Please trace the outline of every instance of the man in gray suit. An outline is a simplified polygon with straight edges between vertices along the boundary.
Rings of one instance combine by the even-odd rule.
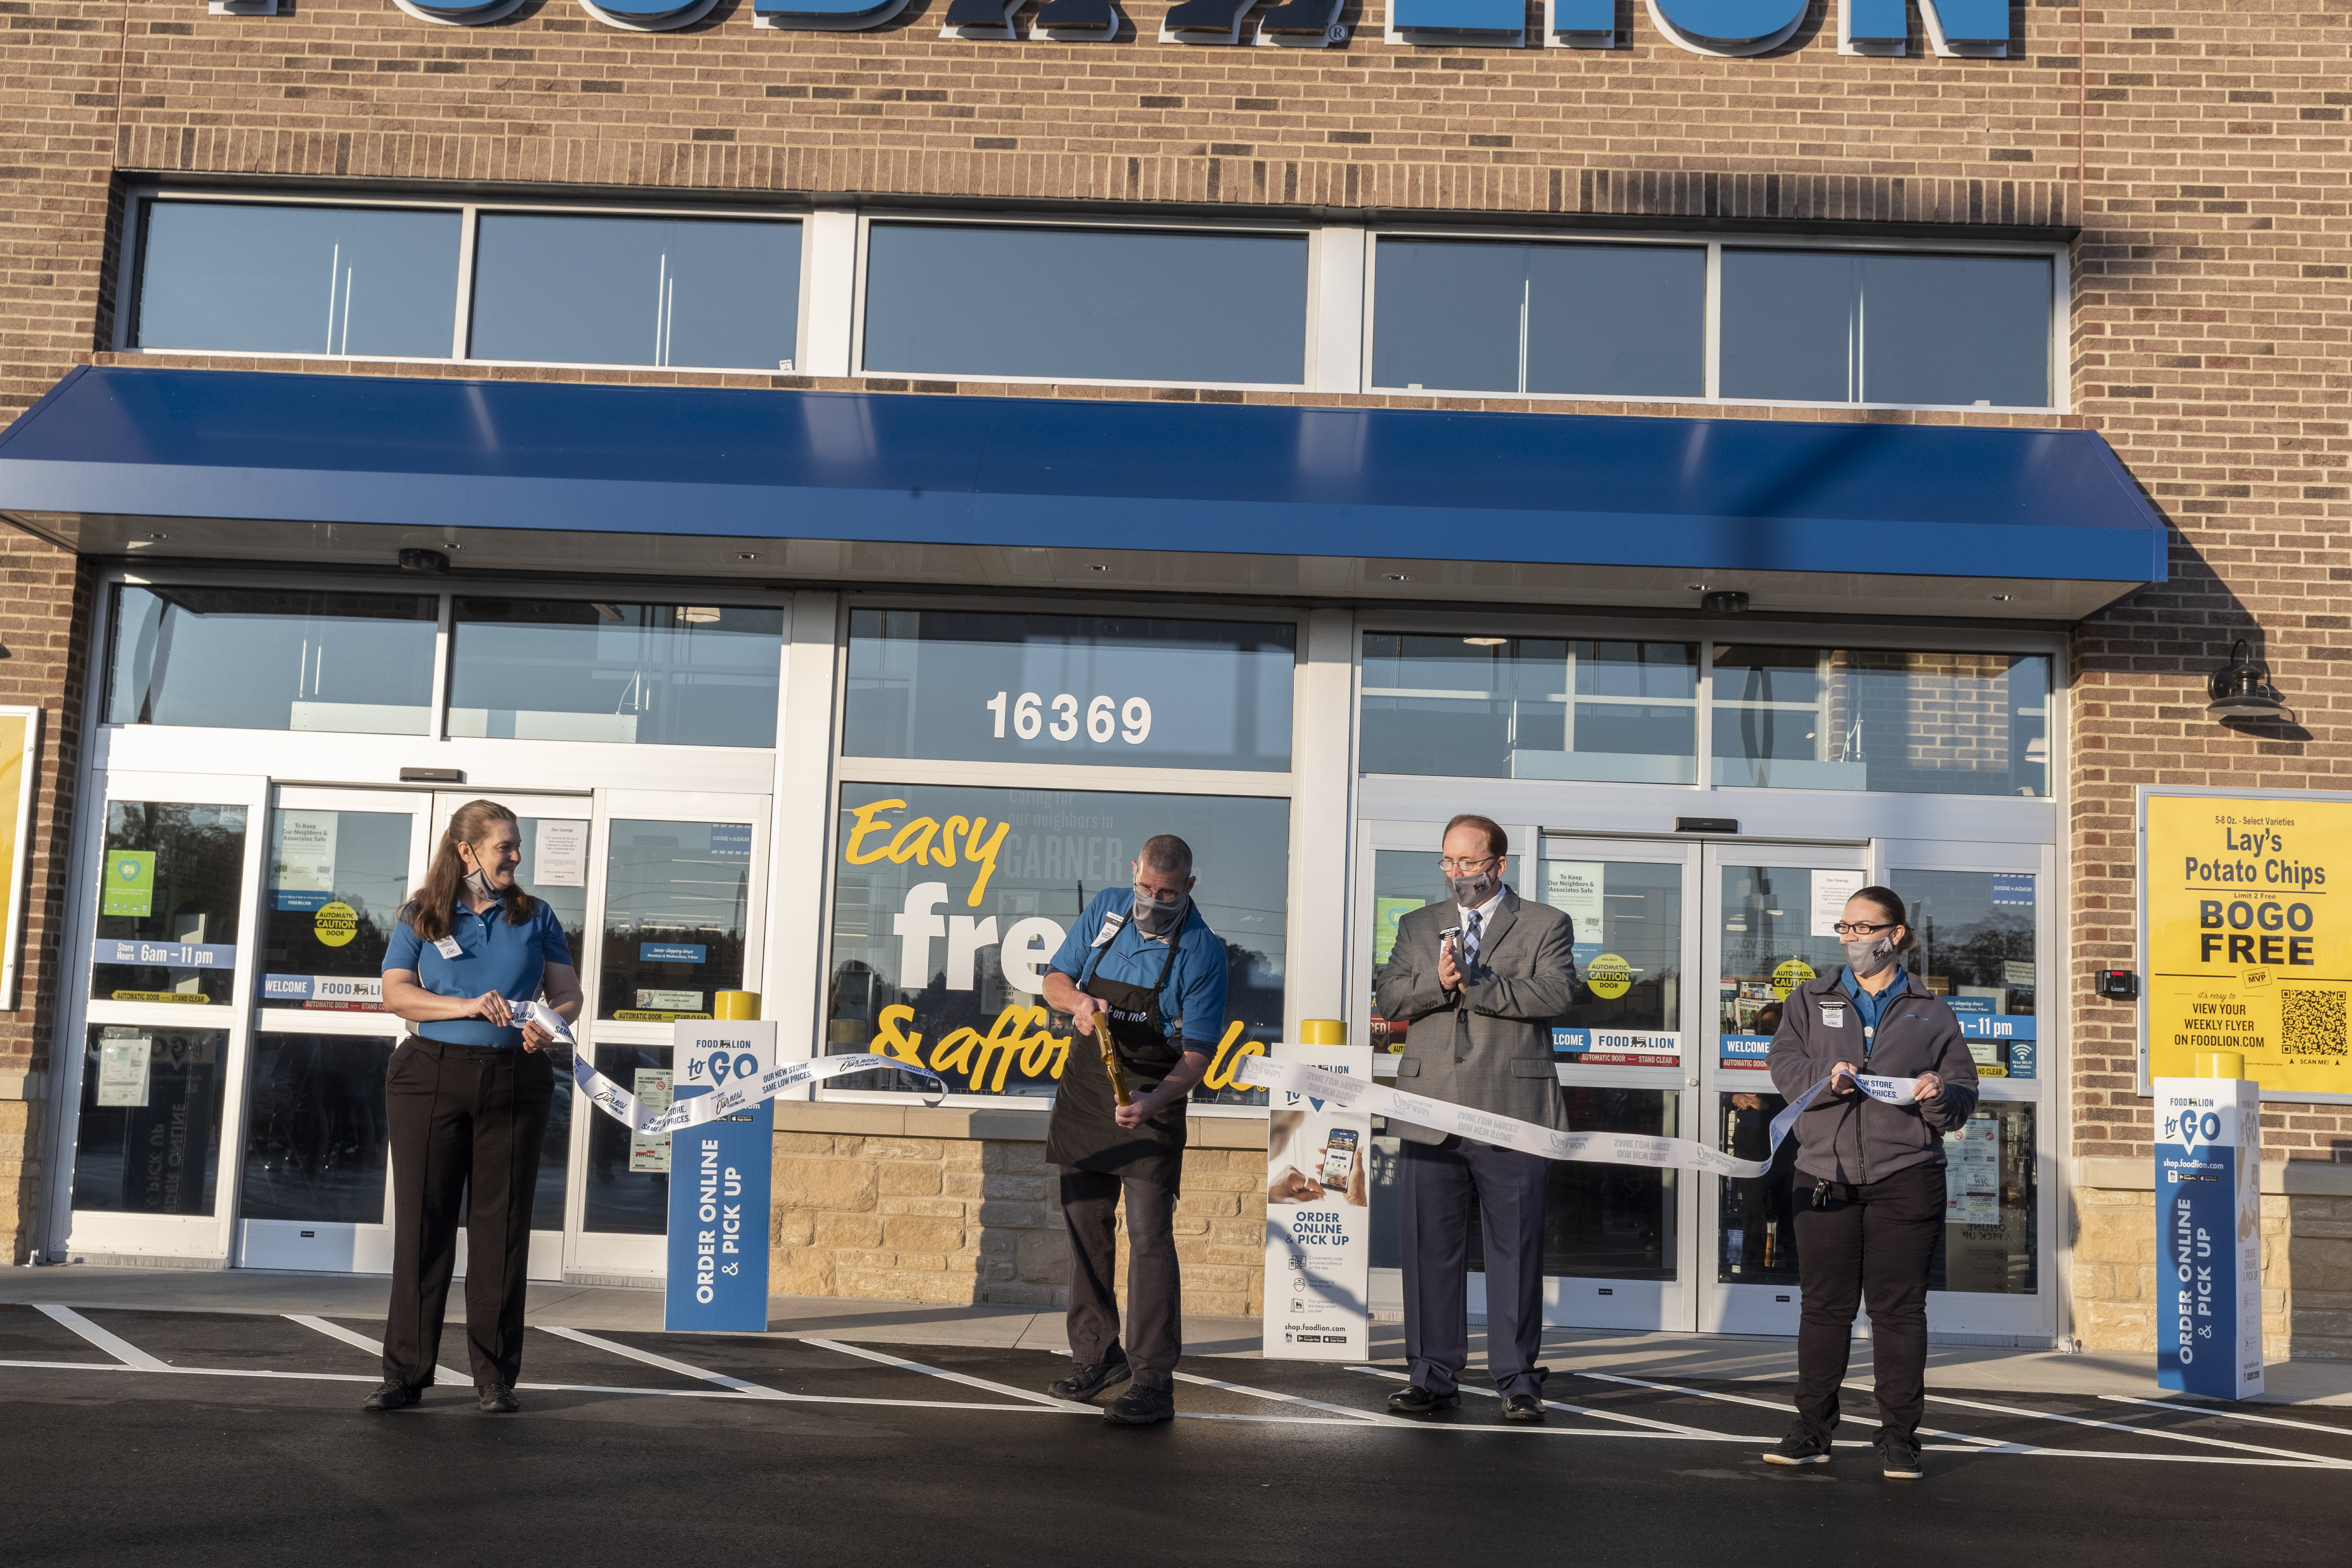
[[[1391,958],[1376,983],[1381,1015],[1411,1025],[1399,1068],[1399,1089],[1559,1130],[1567,1122],[1552,1056],[1551,1020],[1569,1008],[1575,982],[1572,921],[1560,910],[1520,899],[1507,887],[1507,835],[1493,820],[1465,813],[1446,825],[1440,863],[1452,898],[1402,916]],[[1544,1370],[1536,1366],[1541,1326],[1543,1215],[1549,1163],[1543,1158],[1394,1121],[1402,1144],[1400,1192],[1403,1296],[1411,1385],[1389,1400],[1391,1411],[1420,1415],[1459,1406],[1458,1378],[1467,1362],[1467,1241],[1473,1194],[1483,1215],[1489,1368],[1510,1421],[1541,1422]]]

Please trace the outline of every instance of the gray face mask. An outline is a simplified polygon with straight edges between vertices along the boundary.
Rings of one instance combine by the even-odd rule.
[[[1848,965],[1857,978],[1868,978],[1877,974],[1895,962],[1897,957],[1892,939],[1883,935],[1869,940],[1843,942],[1842,946]]]
[[[1492,899],[1500,887],[1499,879],[1492,868],[1474,877],[1450,877],[1446,879],[1449,893],[1457,904],[1465,909],[1475,909]]]
[[[478,900],[495,901],[502,896],[499,890],[491,885],[486,874],[478,868],[467,871],[464,880],[464,886]]]
[[[1163,901],[1154,899],[1139,886],[1134,891],[1133,921],[1139,931],[1148,937],[1161,937],[1178,929],[1185,919],[1191,901],[1188,896],[1180,894],[1171,900]]]

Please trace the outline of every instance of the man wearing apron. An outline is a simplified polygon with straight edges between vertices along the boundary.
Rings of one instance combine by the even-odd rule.
[[[1071,1253],[1067,1335],[1076,1367],[1049,1391],[1065,1399],[1090,1399],[1131,1376],[1131,1386],[1105,1410],[1108,1422],[1141,1426],[1173,1417],[1173,1373],[1181,1348],[1179,1272],[1172,1227],[1186,1138],[1185,1099],[1205,1072],[1225,1022],[1228,955],[1191,902],[1192,853],[1182,839],[1163,834],[1148,840],[1133,867],[1133,888],[1108,889],[1092,899],[1051,963],[1043,985],[1047,1005],[1072,1016],[1077,1034],[1059,1083],[1049,1125],[1045,1159],[1056,1166]],[[1129,1333],[1123,1349],[1115,1288],[1117,1208],[1123,1190],[1130,1241]],[[1131,1103],[1118,1106],[1099,1049],[1106,1035],[1117,1056]]]

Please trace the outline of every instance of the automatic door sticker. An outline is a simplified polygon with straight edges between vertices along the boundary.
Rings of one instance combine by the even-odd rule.
[[[338,900],[324,904],[314,914],[314,933],[322,944],[331,947],[342,947],[354,940],[358,930],[357,913],[349,903]]]
[[[1784,1001],[1790,992],[1804,984],[1817,978],[1816,972],[1801,959],[1792,958],[1780,963],[1772,972],[1771,982],[1776,998]]]
[[[1632,985],[1632,971],[1626,961],[1615,953],[1602,952],[1591,961],[1586,972],[1588,988],[1596,995],[1604,999],[1614,1000],[1625,994]]]

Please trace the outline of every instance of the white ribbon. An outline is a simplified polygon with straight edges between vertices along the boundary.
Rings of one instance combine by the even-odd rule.
[[[790,1089],[856,1072],[893,1069],[929,1079],[938,1089],[924,1093],[926,1105],[938,1106],[949,1091],[944,1080],[929,1068],[892,1058],[865,1054],[827,1057],[780,1064],[766,1070],[755,1080],[740,1080],[733,1086],[676,1100],[667,1111],[657,1114],[648,1110],[633,1093],[594,1069],[586,1053],[579,1050],[568,1024],[541,1001],[529,1003],[527,1015],[560,1043],[573,1047],[573,1078],[591,1102],[640,1135],[657,1136],[721,1119],[763,1102]]]
[[[1556,1160],[1690,1170],[1738,1178],[1762,1177],[1796,1119],[1829,1085],[1826,1078],[1798,1096],[1772,1119],[1768,1153],[1759,1160],[1742,1160],[1687,1139],[1601,1132],[1565,1131],[1395,1089],[1364,1079],[1296,1062],[1254,1056],[1243,1058],[1233,1075],[1241,1083],[1322,1100],[1440,1131]],[[1871,1096],[1895,1105],[1913,1102],[1911,1086],[1906,1080],[1864,1078],[1856,1079]]]

